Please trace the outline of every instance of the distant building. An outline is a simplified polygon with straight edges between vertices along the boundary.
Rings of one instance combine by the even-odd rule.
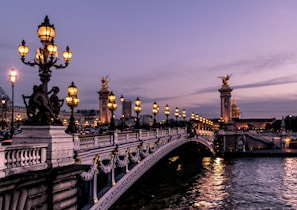
[[[131,100],[127,99],[125,99],[122,104],[123,108],[122,106],[122,116],[120,117],[124,117],[126,119],[131,118],[132,114],[132,104]]]
[[[235,99],[232,100],[231,111],[232,119],[237,118],[238,120],[241,116],[240,115],[240,108],[237,106],[236,101]]]

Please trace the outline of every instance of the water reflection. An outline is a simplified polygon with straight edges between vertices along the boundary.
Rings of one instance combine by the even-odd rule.
[[[284,176],[283,183],[283,191],[281,197],[288,207],[289,206],[290,206],[296,209],[297,209],[297,184],[297,158],[285,158],[284,161],[284,173],[283,178]]]
[[[192,207],[195,207],[205,209],[211,209],[216,208],[222,205],[222,201],[224,201],[228,194],[226,191],[226,177],[224,172],[225,168],[222,158],[215,158],[213,159],[209,157],[202,158],[202,165],[204,170],[203,174],[199,174],[200,178],[196,179],[196,181],[189,190],[188,193],[189,198],[193,201]]]

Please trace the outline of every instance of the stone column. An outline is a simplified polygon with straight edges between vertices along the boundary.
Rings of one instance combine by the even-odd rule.
[[[228,86],[222,86],[218,91],[220,92],[221,104],[221,116],[223,119],[225,123],[230,123],[232,121],[231,104],[231,93],[233,89]]]

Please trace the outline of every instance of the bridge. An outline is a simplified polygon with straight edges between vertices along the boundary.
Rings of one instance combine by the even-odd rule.
[[[0,194],[0,207],[10,209],[19,205],[19,209],[36,207],[50,209],[76,209],[78,204],[83,209],[107,209],[136,181],[148,170],[168,153],[188,142],[193,141],[204,145],[211,153],[215,154],[213,147],[214,132],[205,130],[198,130],[195,136],[190,137],[186,128],[174,128],[150,130],[138,130],[131,132],[114,132],[101,135],[87,136],[69,135],[64,133],[65,128],[35,127],[31,128],[25,128],[21,135],[15,136],[10,145],[0,147],[0,177],[1,181]],[[51,140],[44,141],[44,137]],[[48,131],[48,136],[43,132]],[[37,184],[32,183],[32,178]],[[52,129],[57,129],[53,133]],[[28,177],[25,181],[23,177]]]

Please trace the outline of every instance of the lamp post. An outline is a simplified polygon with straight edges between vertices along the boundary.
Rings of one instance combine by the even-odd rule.
[[[176,125],[177,127],[178,125],[178,121],[179,113],[179,109],[177,106],[175,109]]]
[[[19,113],[16,117],[17,127],[18,129],[22,120],[22,118],[20,114]]]
[[[191,117],[190,117],[192,121],[195,119],[195,113],[193,111],[191,114]]]
[[[136,112],[137,118],[136,116],[136,121],[135,128],[138,129],[139,129],[140,125],[139,124],[139,114],[141,111],[141,100],[137,97],[135,101],[134,111]]]
[[[168,118],[170,114],[170,108],[168,104],[166,104],[164,113],[166,117],[166,123],[168,128],[168,123],[169,125],[168,121]]]
[[[184,121],[184,125],[186,125],[186,110],[184,108],[182,111],[182,116]]]
[[[39,25],[38,28],[37,33],[43,47],[38,48],[36,52],[35,57],[32,61],[26,61],[25,58],[29,50],[24,40],[20,43],[22,44],[18,46],[18,51],[21,57],[21,61],[26,65],[33,67],[38,66],[40,80],[42,84],[38,86],[38,91],[33,93],[31,97],[23,97],[23,99],[28,98],[32,99],[34,94],[39,94],[39,101],[35,103],[33,99],[32,101],[36,104],[28,105],[25,103],[27,110],[29,110],[33,107],[39,106],[38,113],[33,112],[27,115],[30,123],[35,124],[41,124],[46,125],[51,123],[53,118],[57,122],[59,122],[57,118],[59,111],[59,107],[52,107],[49,102],[49,98],[48,83],[50,79],[52,72],[51,68],[61,69],[67,67],[72,57],[72,53],[69,51],[69,47],[67,46],[65,51],[63,52],[64,64],[57,64],[58,58],[58,52],[57,47],[54,42],[54,38],[56,34],[54,25],[49,22],[48,16],[45,16],[44,22]],[[45,116],[41,118],[37,116]]]
[[[154,116],[154,118],[153,127],[156,128],[157,127],[156,120],[156,114],[157,116],[159,109],[159,105],[155,102],[157,101],[155,101],[152,106],[152,112]]]
[[[2,125],[2,129],[3,131],[5,127],[4,126],[4,108],[6,104],[6,99],[3,97],[1,101],[2,105],[2,123],[1,121]]]
[[[74,84],[74,82],[72,82],[70,86],[68,88],[68,94],[66,98],[66,102],[69,107],[71,110],[71,114],[68,127],[66,131],[68,132],[66,133],[76,133],[78,129],[77,128],[75,124],[75,120],[73,112],[74,108],[79,104],[79,98],[77,96],[78,89],[77,88]]]
[[[122,131],[124,128],[125,124],[124,121],[125,123],[124,119],[125,121],[125,116],[124,103],[125,99],[124,99],[123,95],[121,95],[120,99],[122,106],[122,113],[121,117]]]
[[[110,130],[115,130],[114,114],[115,109],[116,111],[117,106],[116,101],[116,97],[113,93],[112,90],[108,96],[108,105],[107,103],[108,108],[111,112],[110,126]]]
[[[11,80],[12,90],[12,100],[11,111],[12,109],[11,114],[11,127],[10,131],[11,137],[13,136],[14,132],[14,86],[16,82],[17,74],[16,70],[13,68],[12,67],[9,74],[10,82]]]

